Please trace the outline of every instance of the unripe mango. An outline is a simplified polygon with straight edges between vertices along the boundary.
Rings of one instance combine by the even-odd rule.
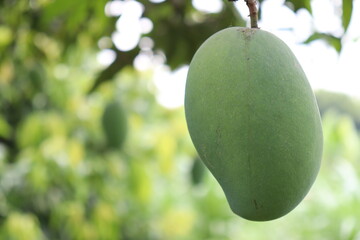
[[[204,177],[206,169],[204,165],[199,157],[195,157],[193,161],[193,163],[191,169],[191,178],[193,185],[197,185],[201,183]]]
[[[216,33],[203,43],[194,56],[189,69],[186,86],[185,103],[185,110],[189,133],[199,156],[220,184],[233,212],[247,220],[262,221],[276,219],[288,213],[298,205],[308,192],[314,182],[320,167],[323,141],[321,121],[317,104],[311,87],[297,59],[285,43],[271,33],[262,30],[237,27],[232,27]]]
[[[102,119],[102,124],[104,133],[109,147],[115,149],[121,149],[125,141],[127,133],[127,120],[126,115],[120,103],[115,101],[109,103],[106,107],[103,114]]]

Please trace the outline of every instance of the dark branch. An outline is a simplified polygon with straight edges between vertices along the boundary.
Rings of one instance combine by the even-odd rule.
[[[136,48],[135,49],[128,52],[121,52],[115,49],[113,49],[116,53],[116,58],[113,63],[112,63],[106,68],[101,72],[100,72],[98,76],[95,80],[93,85],[89,91],[88,94],[90,94],[96,90],[101,84],[110,80],[119,72],[125,67],[131,65],[132,65],[133,61],[137,55],[140,49]]]
[[[5,138],[1,136],[0,137],[0,143],[1,143],[11,148],[15,148],[15,142],[13,140],[6,138]]]

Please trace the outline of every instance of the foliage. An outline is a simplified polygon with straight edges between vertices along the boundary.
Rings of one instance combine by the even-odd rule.
[[[360,226],[356,218],[359,214],[359,151],[359,137],[354,128],[352,119],[332,112],[324,113],[324,128],[326,139],[323,167],[314,187],[303,203],[288,216],[273,222],[258,224],[240,219],[231,213],[220,187],[207,172],[200,183],[193,185],[191,179],[191,169],[195,153],[188,135],[184,119],[183,109],[168,110],[157,104],[156,97],[157,89],[151,80],[152,72],[136,72],[132,65],[137,55],[146,51],[138,46],[127,52],[118,50],[108,39],[115,30],[117,18],[105,16],[104,10],[107,0],[86,1],[58,0],[1,0],[0,5],[0,239],[18,240],[45,239],[230,239],[244,238],[249,239],[358,239]],[[193,8],[190,1],[169,0],[158,4],[143,0],[139,2],[145,7],[142,16],[151,19],[154,27],[152,31],[143,35],[152,38],[154,42],[151,52],[165,55],[169,66],[173,69],[188,63],[195,49],[209,36],[219,29],[232,25],[244,25],[244,21],[231,3],[225,2],[221,13],[206,14]],[[121,151],[108,148],[101,124],[101,120],[106,104],[113,101],[120,101],[128,115],[128,136]],[[112,49],[116,55],[114,62],[105,67],[98,64],[96,56],[100,49]],[[351,15],[348,1],[343,16],[345,30]]]
[[[337,114],[346,115],[351,118],[352,118],[358,130],[360,130],[360,112],[357,110],[360,109],[360,100],[351,97],[344,94],[324,91],[317,91],[316,94],[317,101],[320,109],[320,113],[323,115],[330,110],[337,113]]]

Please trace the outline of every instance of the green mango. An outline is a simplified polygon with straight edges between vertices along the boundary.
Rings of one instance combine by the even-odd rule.
[[[220,184],[233,212],[246,219],[256,221],[267,221],[283,216],[295,208],[307,194],[315,180],[319,170],[322,156],[323,138],[321,120],[315,97],[305,74],[295,56],[284,42],[272,34],[263,30],[237,27],[231,27],[215,34],[203,43],[192,59],[187,77],[185,99],[185,113],[189,132],[194,145],[200,157]]]
[[[108,104],[105,109],[102,118],[102,125],[105,136],[109,147],[115,149],[121,149],[125,141],[127,133],[127,120],[126,115],[120,103],[114,101]]]

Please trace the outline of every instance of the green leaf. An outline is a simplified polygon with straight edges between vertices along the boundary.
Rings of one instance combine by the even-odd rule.
[[[50,4],[47,5],[43,10],[41,18],[42,23],[47,26],[53,22],[54,20],[63,15],[70,14],[68,13],[77,9],[76,5],[77,5],[76,1],[69,0],[65,0],[63,1],[54,1]]]
[[[338,38],[330,34],[320,33],[315,33],[312,35],[305,41],[303,42],[306,44],[310,43],[316,40],[322,40],[326,41],[329,45],[335,48],[337,52],[340,52],[342,47],[341,40],[341,38]]]
[[[342,13],[343,11],[342,18],[342,23],[344,30],[345,31],[346,31],[349,25],[351,19],[353,6],[353,0],[342,0]]]
[[[300,9],[303,8],[307,10],[311,13],[312,13],[311,4],[310,5],[310,0],[286,0],[285,5],[287,6],[295,12]]]

